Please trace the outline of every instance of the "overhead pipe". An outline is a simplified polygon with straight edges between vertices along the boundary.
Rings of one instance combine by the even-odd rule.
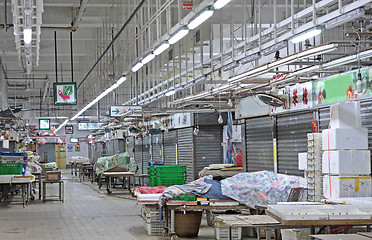
[[[81,18],[87,6],[88,2],[88,0],[81,0],[80,3],[80,4],[77,15],[76,16],[72,22],[71,25],[71,31],[76,31],[78,27],[81,20]]]
[[[128,19],[124,24],[117,34],[116,34],[112,40],[101,55],[95,63],[90,70],[79,84],[77,88],[78,90],[82,84],[83,84],[90,74],[108,51],[116,40],[117,40],[120,35],[132,20],[138,11],[139,11],[146,1],[147,0],[142,0]]]

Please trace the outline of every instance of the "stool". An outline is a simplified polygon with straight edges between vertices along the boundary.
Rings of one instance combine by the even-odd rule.
[[[43,181],[43,203],[47,201],[47,200],[54,201],[59,201],[64,202],[64,181],[60,180],[61,181]],[[49,183],[49,184],[58,183],[59,185],[59,194],[58,199],[46,199],[47,195],[46,194],[46,184]]]

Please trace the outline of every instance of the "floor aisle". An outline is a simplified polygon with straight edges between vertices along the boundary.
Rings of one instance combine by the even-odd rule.
[[[92,184],[86,182],[80,183],[77,178],[72,177],[66,169],[62,177],[65,182],[65,202],[51,201],[44,203],[37,199],[24,208],[20,202],[0,202],[0,240],[25,239],[50,240],[83,240],[106,239],[114,240],[119,239],[170,239],[163,237],[156,237],[148,236],[144,230],[142,221],[140,217],[140,206],[136,205],[136,201],[119,197],[124,195],[107,196],[104,190],[98,191],[96,183]],[[209,227],[202,227],[198,239],[214,239],[213,228]],[[57,184],[48,185],[48,194],[57,194]]]

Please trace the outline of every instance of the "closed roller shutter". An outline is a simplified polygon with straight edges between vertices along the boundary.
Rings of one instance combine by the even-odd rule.
[[[142,150],[143,154],[143,162],[142,160],[143,168],[143,173],[146,174],[148,173],[148,168],[150,159],[151,141],[151,137],[150,135],[143,137],[143,146]]]
[[[113,154],[124,153],[125,151],[125,141],[122,139],[117,139],[113,141],[114,149]]]
[[[177,131],[176,130],[172,131],[164,132],[164,142],[163,146],[164,150],[164,164],[167,165],[175,165],[176,163],[176,153],[177,135]]]
[[[298,153],[307,152],[307,133],[313,132],[311,125],[311,121],[313,121],[313,113],[309,111],[305,112],[297,113],[296,114],[280,115],[277,116],[277,129],[278,137],[277,141],[278,145],[278,172],[293,175],[303,176],[303,171],[298,169]]]
[[[162,155],[161,157],[162,149],[161,151],[163,144],[163,133],[159,134],[152,135],[152,147],[153,155],[152,157],[153,161],[158,162],[162,161]]]
[[[189,182],[194,180],[194,178],[193,153],[194,149],[193,148],[193,128],[186,128],[182,129],[178,129],[177,132],[178,155],[178,164],[181,165],[186,165],[186,181]]]
[[[222,126],[204,126],[199,128],[200,130],[197,136],[194,137],[195,141],[195,166],[194,179],[198,178],[198,174],[200,170],[212,164],[223,164],[222,148],[221,144],[222,140]]]
[[[134,152],[134,156],[136,163],[138,167],[138,173],[143,173],[142,164],[142,157],[143,159],[142,152],[142,137],[138,137],[134,139],[134,147],[135,151]]]
[[[128,137],[126,141],[127,141],[126,145],[127,151],[129,154],[130,158],[134,158],[134,137]]]
[[[247,171],[249,172],[260,171],[264,170],[273,171],[274,170],[273,149],[273,140],[272,133],[271,120],[270,116],[264,116],[266,117],[261,117],[246,119],[245,123],[246,135],[246,149]]]

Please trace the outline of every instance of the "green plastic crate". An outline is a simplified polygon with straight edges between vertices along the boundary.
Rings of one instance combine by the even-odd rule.
[[[148,178],[149,180],[149,186],[152,187],[157,186],[157,179],[154,177],[149,176]]]
[[[182,194],[178,196],[172,199],[172,200],[187,201],[196,201],[196,195],[186,194]]]
[[[181,185],[185,184],[185,179],[184,177],[180,178],[159,178],[158,176],[157,181],[157,186],[168,186],[177,185]]]
[[[23,163],[0,163],[0,175],[17,175],[22,174]]]
[[[166,173],[171,172],[169,173],[181,172],[185,172],[186,170],[186,166],[184,165],[164,165],[162,166],[156,166],[155,171],[155,172],[160,173]]]

